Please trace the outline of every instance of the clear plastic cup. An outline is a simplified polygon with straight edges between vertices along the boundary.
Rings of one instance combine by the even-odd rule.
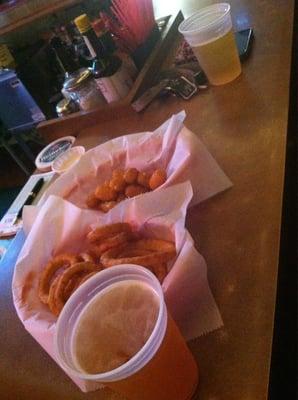
[[[216,85],[220,85],[225,84],[233,80],[239,76],[241,72],[241,66],[232,25],[230,10],[230,5],[227,3],[218,3],[201,9],[185,20],[180,24],[178,29],[192,48],[198,60],[201,67],[207,76],[211,84]]]
[[[170,400],[177,399],[182,400],[190,399],[196,388],[198,380],[198,372],[197,365],[182,336],[176,325],[168,313],[164,300],[162,289],[156,277],[148,270],[142,267],[134,265],[122,265],[109,268],[96,274],[77,289],[67,302],[58,318],[54,340],[56,357],[62,368],[71,375],[85,379],[102,383],[131,400]],[[83,319],[91,305],[98,301],[108,290],[124,283],[131,284],[131,282],[145,285],[147,289],[154,292],[158,305],[157,318],[152,332],[148,339],[135,355],[123,364],[112,370],[101,373],[91,374],[86,372],[79,368],[74,356],[73,345],[76,328]],[[133,329],[130,335],[134,335]]]

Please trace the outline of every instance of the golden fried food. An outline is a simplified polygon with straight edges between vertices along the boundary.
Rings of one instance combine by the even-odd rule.
[[[119,175],[119,176],[114,177],[110,180],[109,184],[110,188],[118,193],[123,192],[126,186],[126,182],[124,179],[123,175]]]
[[[160,263],[152,265],[149,267],[154,274],[156,276],[160,283],[162,283],[167,274],[167,264],[165,263]]]
[[[41,273],[38,290],[40,299],[42,302],[47,304],[50,310],[55,316],[59,315],[64,305],[79,286],[92,276],[98,272],[113,265],[130,264],[140,265],[145,267],[152,271],[161,283],[162,283],[167,273],[167,262],[176,256],[175,243],[159,239],[139,238],[138,234],[134,232],[131,225],[125,222],[120,222],[99,227],[88,233],[87,238],[89,245],[87,251],[79,253],[78,255],[64,254],[57,256],[50,260]]]
[[[129,169],[125,171],[124,175],[124,179],[127,184],[132,184],[136,182],[137,180],[139,171],[135,168],[129,168]]]
[[[161,283],[162,283],[164,279],[167,274],[167,263],[160,263],[156,264],[152,264],[147,266],[147,268],[151,270]],[[127,257],[125,258],[135,257],[143,255],[147,255],[151,253],[151,251],[150,250],[134,249],[130,249],[130,250],[122,252],[119,256],[120,257]]]
[[[101,208],[99,209],[106,213],[116,206],[119,203],[116,201],[106,201],[101,203],[99,208]]]
[[[125,195],[129,198],[134,197],[141,194],[148,192],[148,189],[140,185],[134,184],[130,185],[128,185],[125,190]]]
[[[164,263],[169,261],[176,256],[175,243],[159,239],[142,239],[130,243],[126,245],[122,245],[111,249],[103,253],[100,259],[101,263],[106,267],[110,267],[115,265],[124,264],[134,264],[141,265],[147,267],[160,263]],[[128,249],[141,250],[140,255],[137,255],[139,253],[135,253],[136,255],[131,257],[122,257],[121,254],[125,250],[126,246]],[[146,254],[143,254],[142,250],[150,250],[150,253]]]
[[[154,190],[166,182],[167,176],[165,170],[159,169],[158,169],[154,171],[150,178],[149,182],[149,186],[151,190]]]
[[[99,244],[97,246],[97,254],[101,255],[106,251],[110,249],[127,243],[134,238],[134,236],[132,232],[120,232],[122,233],[115,234],[106,239]]]
[[[120,250],[120,252],[118,255],[119,258],[129,258],[138,256],[151,254],[151,251],[147,249],[139,249],[135,248],[132,246],[127,246],[122,250]]]
[[[160,239],[143,238],[138,240],[134,243],[134,247],[137,249],[147,250],[160,252],[164,252],[170,254],[173,258],[176,254],[175,245],[173,242]]]
[[[90,193],[92,194],[89,194],[86,200],[86,204],[88,208],[96,208],[94,209],[98,208],[99,204],[100,204],[100,200],[96,197],[94,193]]]
[[[124,173],[125,173],[123,170],[119,169],[115,169],[114,171],[113,169],[112,175],[112,179],[115,178],[122,178],[124,177]]]
[[[124,193],[119,193],[117,199],[117,203],[122,202],[120,201],[126,200],[127,197],[126,197]]]
[[[70,268],[69,267],[77,262],[78,260],[77,256],[70,254],[62,254],[55,257],[50,261],[48,263],[43,270],[39,280],[39,287],[38,291],[39,297],[42,302],[46,304],[48,303],[49,293],[51,281],[54,277],[55,273],[60,269]]]
[[[149,183],[150,177],[150,175],[145,172],[140,172],[138,173],[137,182],[138,184],[148,189],[150,189]]]
[[[87,240],[91,243],[95,243],[99,244],[100,243],[104,240],[108,238],[112,235],[117,234],[124,232],[132,233],[132,229],[130,224],[128,223],[123,222],[119,223],[116,223],[102,226],[102,227],[97,228],[87,234]]]
[[[121,258],[129,258],[143,256],[150,254],[152,254],[152,251],[147,249],[138,249],[130,247],[128,248],[126,247],[118,256],[119,260]],[[167,273],[167,263],[159,263],[155,264],[151,264],[146,266],[157,277],[160,283],[162,283]]]
[[[85,253],[80,253],[78,257],[78,261],[80,262],[84,261],[85,262],[92,262],[94,263],[95,261],[94,256],[88,252],[83,252]]]
[[[105,183],[101,185],[96,188],[95,193],[96,198],[102,201],[109,201],[116,200],[117,198],[117,192],[109,187],[109,182],[105,182]]]
[[[72,276],[69,280],[65,286],[63,293],[63,298],[65,303],[74,291],[75,291],[79,284],[80,279],[87,273],[84,270],[82,273]],[[56,297],[55,298],[56,300]]]
[[[76,290],[83,283],[92,276],[104,268],[101,264],[95,264],[98,266],[98,270],[91,272],[84,270],[82,272],[75,275],[70,279],[66,286],[64,290],[64,297],[65,303],[69,298]]]
[[[64,291],[71,280],[76,276],[82,276],[83,273],[88,273],[101,270],[99,266],[93,263],[87,262],[81,262],[75,264],[63,272],[61,276],[59,277],[57,285],[55,292],[55,301],[58,312],[60,313],[63,307],[71,293],[66,295]]]
[[[90,272],[84,269],[76,275],[73,275],[69,280],[65,286],[63,293],[63,302],[65,303],[76,289],[80,286],[93,275],[98,272],[97,270]],[[58,285],[60,280],[62,279],[62,274],[58,275],[52,283],[50,288],[48,305],[50,310],[55,316],[59,316],[61,310],[61,306],[59,302],[57,304],[57,299],[59,299]],[[101,267],[99,270],[103,268]]]
[[[102,251],[99,250],[99,248],[97,244],[91,244],[89,249],[92,253],[96,259],[100,260],[101,254],[102,256]]]
[[[128,198],[131,198],[157,188],[165,182],[167,178],[165,170],[159,169],[155,170],[151,175],[146,172],[139,171],[135,168],[130,168],[125,171],[117,169],[112,172],[112,176],[110,180],[105,182],[97,187],[94,193],[91,193],[86,200],[87,207],[99,210],[107,213],[118,203]]]
[[[60,315],[59,314],[59,311],[57,305],[56,307],[55,295],[58,283],[58,279],[59,280],[61,275],[57,276],[56,276],[52,283],[50,287],[48,301],[48,305],[51,312],[56,316]]]
[[[135,240],[135,234],[129,234],[127,237],[125,233],[110,236],[100,245],[95,246],[97,255],[105,268],[115,265],[119,265],[129,263],[145,266],[152,271],[161,283],[162,283],[167,273],[167,262],[176,255],[175,247],[174,243],[157,239],[145,239]],[[120,237],[126,242],[121,244]]]
[[[89,273],[81,278],[80,283],[79,281],[79,286],[80,286],[90,278],[95,275],[98,271],[94,271],[94,272]]]

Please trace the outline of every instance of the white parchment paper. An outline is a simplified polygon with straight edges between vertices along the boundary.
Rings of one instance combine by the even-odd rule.
[[[126,169],[130,167],[134,167],[142,171],[151,172],[158,168],[166,169],[168,179],[156,192],[168,187],[188,180],[191,182],[194,194],[190,205],[194,205],[232,186],[232,183],[198,137],[184,126],[185,112],[183,111],[173,116],[154,131],[125,135],[109,141],[94,148],[85,153],[78,163],[72,168],[57,179],[46,192],[41,200],[42,205],[51,194],[62,197],[81,208],[87,208],[85,202],[88,194],[94,191],[96,186],[111,178],[113,169]]]
[[[56,323],[56,319],[45,305],[41,303],[38,297],[38,281],[40,273],[51,257],[62,252],[80,252],[86,248],[86,235],[93,228],[109,223],[124,221],[130,222],[137,230],[146,236],[175,241],[177,253],[177,257],[169,267],[168,274],[162,285],[167,305],[170,312],[187,340],[209,332],[222,326],[222,320],[208,284],[206,262],[194,247],[193,240],[185,228],[185,218],[187,209],[193,194],[190,182],[183,183],[171,186],[121,203],[107,214],[103,214],[90,210],[84,210],[57,196],[48,196],[35,218],[34,223],[28,235],[15,267],[12,288],[15,307],[19,317],[27,330],[46,351],[55,359],[53,348],[53,337]],[[85,392],[98,389],[101,385],[71,377],[76,384]]]

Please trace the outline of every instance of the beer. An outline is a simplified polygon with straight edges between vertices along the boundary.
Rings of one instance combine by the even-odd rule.
[[[241,67],[233,31],[231,29],[220,37],[192,48],[202,68],[206,74],[211,84],[215,85],[219,85],[227,83],[235,79],[241,72]]]
[[[101,294],[94,299],[84,312],[74,333],[73,349],[74,359],[78,368],[90,374],[96,374],[110,371],[120,366],[132,358],[144,345],[151,334],[156,323],[159,309],[159,300],[156,294],[148,285],[132,281],[126,281],[110,286],[106,292]]]
[[[194,393],[198,383],[198,367],[174,321],[168,313],[168,320],[166,333],[163,341],[160,347],[149,363],[136,373],[125,379],[106,384],[113,390],[123,394],[129,399],[134,400],[172,400],[176,399],[183,400],[187,400],[191,398]]]
[[[220,85],[225,84],[233,80],[239,76],[241,72],[241,66],[232,27],[232,21],[230,13],[230,5],[227,3],[217,3],[201,9],[185,20],[179,25],[178,30],[183,34],[185,39],[192,48],[199,63],[211,84],[216,85]]]
[[[74,329],[72,344],[72,353],[75,364],[78,369],[89,374],[105,373],[120,367],[131,360],[146,344],[156,325],[160,307],[160,300],[155,290],[145,283],[131,280],[113,284],[94,298],[82,313],[79,320]],[[112,389],[124,395],[130,400],[171,400],[175,399],[186,400],[190,398],[196,388],[198,379],[198,372],[196,363],[175,323],[168,313],[166,331],[159,348],[148,360],[142,368],[127,376],[118,380],[103,382]]]

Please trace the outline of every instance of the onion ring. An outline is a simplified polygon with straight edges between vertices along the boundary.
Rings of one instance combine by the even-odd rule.
[[[90,272],[99,271],[101,268],[97,265],[93,263],[87,262],[81,262],[77,263],[64,271],[58,281],[57,287],[55,291],[55,301],[59,314],[63,308],[64,304],[66,303],[67,299],[65,299],[65,295],[64,291],[69,281],[78,275],[82,275],[83,273]]]
[[[102,254],[106,251],[117,246],[124,244],[135,238],[135,237],[132,232],[120,232],[122,233],[115,234],[101,242],[97,247],[98,247],[98,251]]]
[[[46,304],[48,303],[49,293],[51,281],[53,279],[55,272],[62,268],[67,268],[74,264],[78,261],[77,256],[69,254],[62,254],[55,257],[50,261],[48,263],[45,267],[41,274],[39,282],[38,294],[41,301]]]
[[[159,264],[154,264],[147,267],[156,275],[161,284],[167,274],[167,264],[165,263],[157,263]],[[119,254],[119,258],[122,257],[134,257],[143,255],[152,254],[152,251],[147,249],[142,249],[128,248],[130,249],[126,249]]]
[[[87,252],[82,252],[84,253],[80,253],[78,257],[78,261],[90,262],[94,263],[95,261],[94,257],[89,253]]]
[[[64,291],[64,301],[66,302],[69,298],[80,285],[93,275],[99,271],[96,271],[89,273],[85,271],[82,272],[82,273],[75,276],[71,279],[70,280],[67,284]],[[102,265],[100,268],[103,269]]]
[[[161,262],[163,263],[168,261],[176,256],[175,245],[173,242],[166,241],[158,239],[142,239],[135,242],[131,243],[127,245],[123,245],[111,249],[107,251],[102,255],[100,260],[104,267],[110,267],[115,265],[124,264],[134,264],[141,265],[147,267]],[[121,253],[126,250],[126,246],[130,249],[145,250],[150,250],[151,253],[143,255],[138,255],[130,257],[121,257]]]
[[[158,279],[161,284],[167,274],[167,263],[158,263],[156,264],[148,265],[147,268],[149,268],[154,274]],[[126,249],[119,254],[119,258],[130,257],[142,256],[145,255],[152,254],[152,251],[147,249],[126,248]]]
[[[130,257],[134,257],[144,255],[152,254],[152,251],[151,251],[147,249],[138,249],[129,247],[122,251],[121,252],[119,255],[119,258]]]
[[[129,223],[115,223],[113,224],[107,225],[97,228],[89,233],[87,236],[88,241],[91,243],[97,243],[105,239],[114,234],[117,234],[123,232],[132,232],[132,229]]]
[[[98,272],[99,271],[96,271],[92,272],[82,277],[82,278],[79,283],[79,287],[80,286],[90,278]]]
[[[153,251],[170,253],[176,255],[175,244],[174,242],[164,240],[160,239],[145,238],[137,241],[133,244],[134,248]]]
[[[98,246],[96,244],[92,244],[90,245],[90,249],[89,251],[93,254],[96,259],[100,260],[100,258],[102,254],[102,252],[100,252]]]
[[[66,284],[63,293],[63,299],[65,303],[78,286],[81,278],[85,276],[85,275],[82,271],[82,273],[72,277]]]
[[[167,274],[167,264],[165,263],[159,263],[161,264],[156,264],[151,266],[150,268],[151,270],[157,278],[162,285],[162,283]]]
[[[109,237],[103,241],[98,244],[95,244],[91,245],[91,250],[96,256],[96,257],[100,258],[102,254],[108,250],[119,246],[127,243],[134,238],[135,238],[134,234],[130,232],[122,232],[117,234],[116,234]]]
[[[52,283],[50,287],[48,301],[48,305],[51,312],[56,316],[60,315],[59,314],[59,311],[56,305],[55,299],[55,295],[59,279],[60,279],[61,275],[57,276],[56,276]]]

